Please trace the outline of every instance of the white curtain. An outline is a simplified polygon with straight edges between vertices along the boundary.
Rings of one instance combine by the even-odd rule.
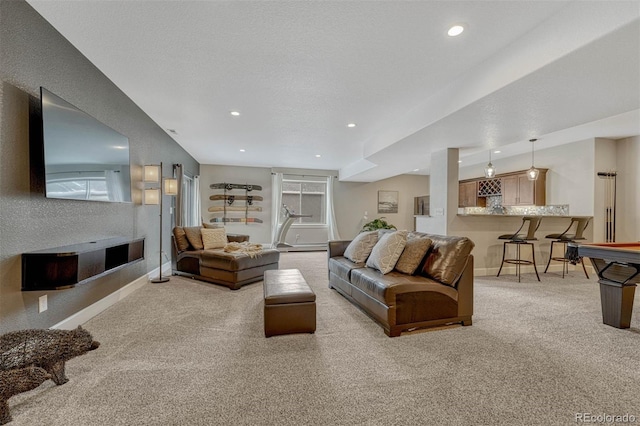
[[[338,230],[335,216],[334,205],[334,186],[335,176],[327,176],[326,197],[326,208],[327,216],[328,238],[330,240],[340,240],[340,236]]]
[[[184,222],[189,219],[184,215],[185,207],[186,209],[185,200],[189,200],[188,194],[184,194],[183,180],[183,176],[184,172],[181,164],[173,164],[173,177],[177,179],[177,189],[178,187],[177,195],[175,196],[173,201],[174,205],[174,226],[187,226],[188,224]]]
[[[198,226],[202,224],[201,207],[200,181],[200,176],[194,176],[193,181],[193,204],[191,214],[191,226]]]
[[[279,225],[282,207],[282,189],[283,173],[272,173],[272,224],[271,235],[272,247],[275,248],[277,241],[276,242]]]

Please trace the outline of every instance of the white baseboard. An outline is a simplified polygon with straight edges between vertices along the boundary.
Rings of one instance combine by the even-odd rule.
[[[159,267],[133,281],[102,299],[83,309],[49,328],[56,329],[62,329],[69,330],[85,323],[90,319],[122,300],[138,289],[149,282],[150,279],[158,276]],[[163,275],[165,272],[167,276],[171,274],[171,264],[168,262],[162,265]]]

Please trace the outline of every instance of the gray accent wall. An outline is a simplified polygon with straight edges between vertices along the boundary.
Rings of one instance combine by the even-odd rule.
[[[44,19],[24,1],[0,1],[0,301],[0,333],[25,328],[47,328],[65,319],[158,267],[159,263],[159,206],[142,206],[142,165],[164,162],[164,177],[173,176],[172,164],[181,163],[189,173],[198,175],[200,165]],[[29,162],[29,102],[38,99],[41,85],[129,138],[133,204],[46,199],[42,193],[31,192]],[[21,292],[21,253],[106,238],[114,236],[133,238],[145,237],[145,260],[71,289],[52,291]],[[163,250],[170,255],[171,199],[166,196],[163,221]],[[44,294],[48,295],[48,310],[38,314],[38,298]]]

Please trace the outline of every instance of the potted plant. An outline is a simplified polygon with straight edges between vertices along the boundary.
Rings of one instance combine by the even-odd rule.
[[[375,219],[363,225],[363,227],[360,232],[371,231],[381,229],[397,229],[394,225],[390,224],[384,220],[385,218],[383,217],[379,217],[381,218]]]

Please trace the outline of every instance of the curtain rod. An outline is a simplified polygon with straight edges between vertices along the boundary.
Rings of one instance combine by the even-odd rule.
[[[303,174],[289,173],[281,173],[284,175],[296,176],[305,177],[331,177],[338,178],[338,176],[330,174],[322,175]],[[274,175],[278,173],[272,172],[271,171],[271,175]]]

